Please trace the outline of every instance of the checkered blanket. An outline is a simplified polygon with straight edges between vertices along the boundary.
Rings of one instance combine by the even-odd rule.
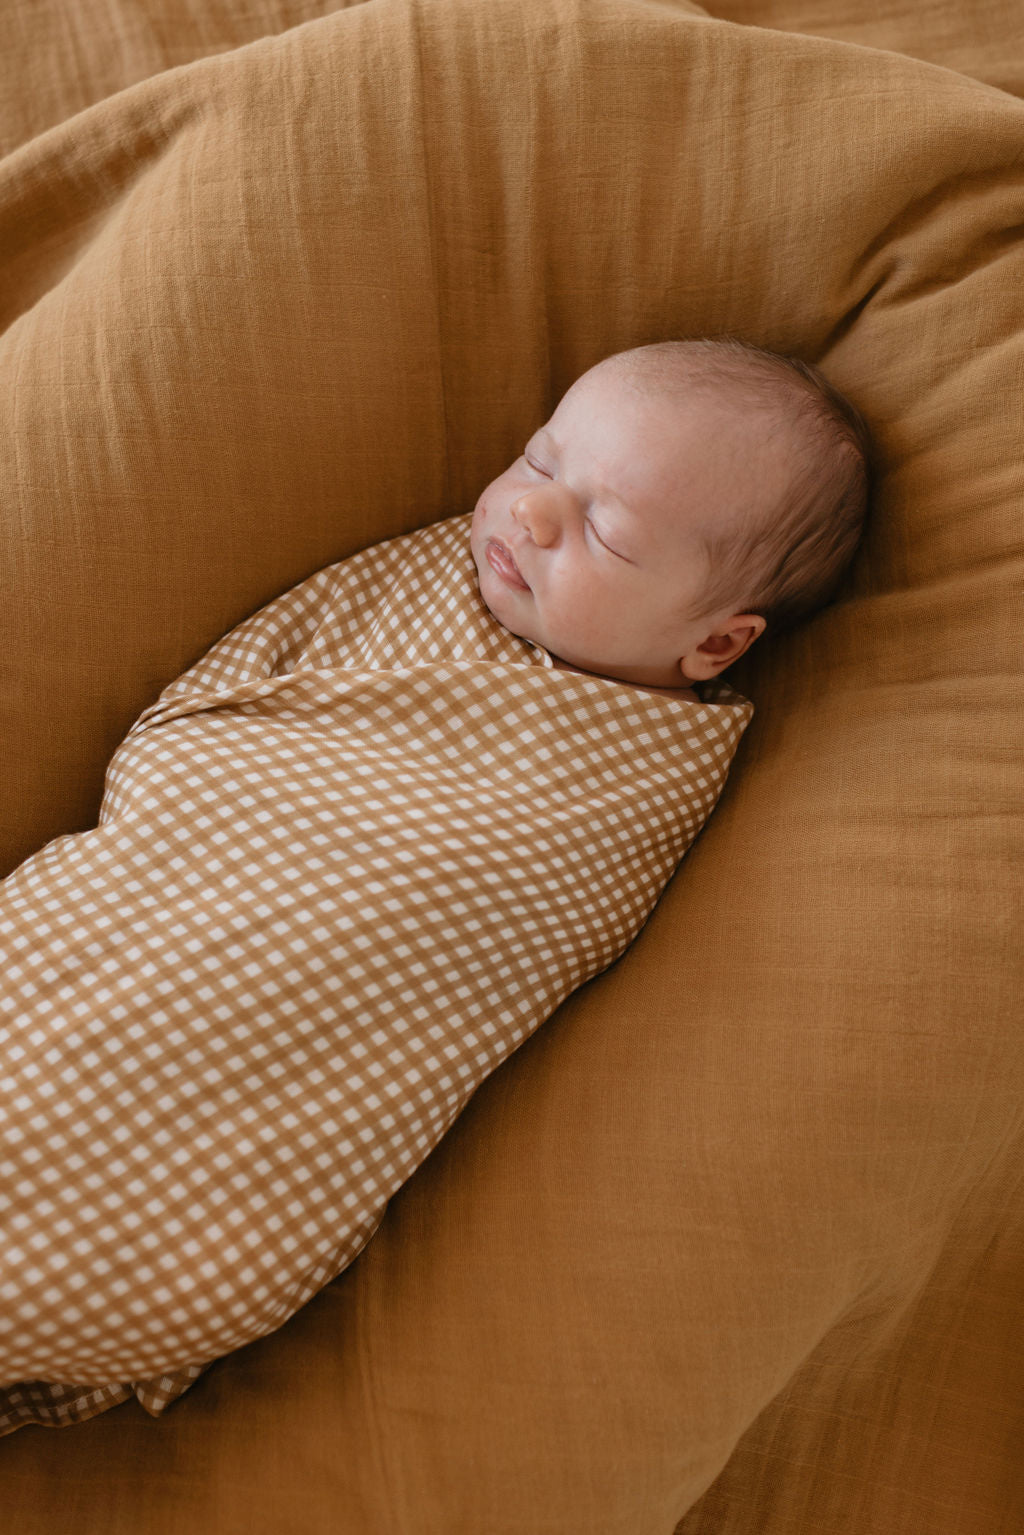
[[[579,985],[611,965],[632,941],[717,799],[752,706],[719,681],[695,704],[555,668],[549,653],[504,631],[479,598],[466,514],[389,541],[317,572],[231,631],[141,714],[110,762],[98,827],[51,841],[0,884],[0,1433],[26,1422],[67,1425],[134,1395],[156,1416],[218,1358],[277,1328],[345,1268],[371,1238],[389,1199],[430,1152],[482,1081]]]

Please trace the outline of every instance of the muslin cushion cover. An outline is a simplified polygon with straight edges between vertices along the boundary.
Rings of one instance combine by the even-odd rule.
[[[0,1199],[0,1435],[25,1422],[74,1423],[134,1394],[156,1416],[217,1357],[277,1327],[350,1262],[372,1236],[389,1198],[435,1144],[481,1081],[581,983],[611,965],[636,934],[715,802],[752,707],[722,681],[697,703],[555,668],[549,653],[502,628],[479,595],[467,514],[374,547],[313,575],[232,631],[142,714],[111,761],[97,830],[57,838],[0,884],[0,1053],[5,1063],[0,1143],[5,1180]]]
[[[612,350],[670,336],[731,331],[819,362],[868,414],[884,466],[865,546],[839,603],[778,645],[756,646],[729,678],[758,707],[720,803],[633,945],[493,1073],[410,1180],[357,1260],[277,1330],[222,1359],[157,1421],[130,1400],[68,1431],[29,1426],[2,1440],[0,1478],[20,1535],[63,1528],[352,1535],[638,1535],[761,1535],[1016,1534],[1024,1499],[1019,1299],[1024,1281],[1019,905],[1022,102],[951,68],[825,37],[718,21],[664,0],[373,0],[129,86],[82,91],[0,164],[0,444],[5,566],[1,661],[5,869],[62,834],[96,826],[106,763],[136,717],[224,632],[312,572],[369,544],[466,511],[579,373]],[[857,9],[857,33],[993,72],[994,38],[1018,36],[1016,6],[904,5]],[[125,40],[139,8],[82,0],[60,38],[71,81],[82,32]],[[178,3],[175,64],[215,25]],[[841,32],[850,8],[807,2],[795,14]],[[240,27],[269,9],[198,5]]]

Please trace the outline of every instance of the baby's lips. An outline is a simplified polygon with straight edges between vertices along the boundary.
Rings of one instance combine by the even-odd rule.
[[[485,547],[485,556],[492,567],[508,584],[529,591],[529,587],[518,568],[510,550],[500,539],[489,538]]]

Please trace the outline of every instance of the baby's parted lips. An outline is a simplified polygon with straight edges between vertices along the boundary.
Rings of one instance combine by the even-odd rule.
[[[495,570],[506,579],[527,589],[529,588],[518,567],[511,550],[502,540],[491,537],[487,542],[485,549],[486,558]]]
[[[505,541],[495,538],[493,541],[505,554],[512,565],[518,570],[518,566],[511,548]]]

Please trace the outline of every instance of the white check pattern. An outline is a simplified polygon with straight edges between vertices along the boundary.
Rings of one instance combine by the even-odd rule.
[[[373,1234],[390,1199],[440,1139],[481,1082],[579,985],[611,964],[631,942],[716,801],[753,706],[720,681],[695,704],[555,668],[548,652],[515,637],[493,620],[478,591],[465,514],[373,547],[316,573],[236,627],[142,713],[109,764],[98,827],[53,840],[0,883],[0,1434],[29,1422],[57,1426],[83,1420],[133,1395],[156,1416],[219,1357],[276,1329],[351,1262]]]

